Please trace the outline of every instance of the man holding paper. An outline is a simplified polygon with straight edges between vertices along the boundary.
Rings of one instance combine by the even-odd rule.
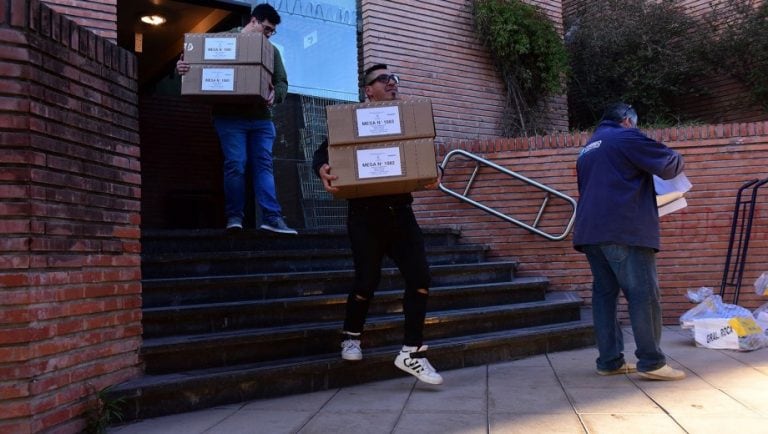
[[[403,298],[404,328],[403,347],[394,360],[395,366],[429,384],[442,384],[443,378],[424,356],[428,346],[423,344],[423,332],[429,291],[430,277],[423,236],[411,207],[414,197],[409,193],[354,198],[349,200],[347,227],[353,255],[355,272],[354,283],[346,302],[346,316],[342,332],[341,356],[344,360],[357,361],[362,360],[361,338],[369,307],[380,280],[382,261],[385,255],[390,257],[398,267],[405,281],[405,293]],[[364,92],[369,102],[398,100],[399,77],[389,71],[387,65],[378,64],[367,69],[363,75]],[[333,193],[339,190],[332,185],[336,178],[329,163],[327,139],[313,155],[313,169],[322,181],[326,191]],[[435,188],[436,180],[424,188]]]
[[[593,317],[599,356],[596,361],[598,375],[610,375],[636,372],[644,378],[659,380],[678,380],[685,378],[685,373],[669,366],[660,347],[662,320],[659,288],[655,260],[660,244],[659,218],[653,176],[668,180],[680,175],[683,169],[683,158],[679,153],[648,137],[637,129],[637,113],[631,106],[623,103],[616,103],[607,108],[595,132],[581,151],[577,160],[577,171],[579,198],[574,229],[574,247],[586,255],[593,275],[592,298]],[[636,346],[637,365],[625,362],[622,331],[617,318],[618,297],[620,290],[625,296]]]

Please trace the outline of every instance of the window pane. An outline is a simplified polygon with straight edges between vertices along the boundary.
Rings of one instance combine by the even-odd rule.
[[[320,2],[314,2],[298,0],[269,1],[278,9],[282,20],[277,33],[270,40],[281,53],[288,75],[290,93],[351,101],[359,101],[357,77],[357,45],[356,26],[357,16],[355,0],[327,0]]]

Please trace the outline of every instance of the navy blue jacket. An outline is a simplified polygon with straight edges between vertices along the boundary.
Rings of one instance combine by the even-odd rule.
[[[683,171],[683,159],[680,154],[661,143],[651,139],[635,128],[625,128],[614,121],[602,121],[581,152],[577,161],[577,170],[579,197],[574,228],[573,242],[577,251],[583,245],[606,244],[619,244],[652,248],[658,251],[660,246],[659,220],[652,174],[664,179],[671,179]]]

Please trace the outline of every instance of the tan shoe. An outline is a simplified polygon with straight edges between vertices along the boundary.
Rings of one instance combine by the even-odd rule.
[[[675,369],[668,365],[664,365],[664,366],[658,369],[652,371],[642,372],[638,372],[638,375],[644,378],[654,380],[665,380],[663,381],[681,380],[685,378],[686,376],[685,372]]]
[[[636,372],[636,365],[632,363],[624,363],[620,368],[613,370],[601,370],[599,369],[596,371],[598,375],[605,376],[627,374]]]

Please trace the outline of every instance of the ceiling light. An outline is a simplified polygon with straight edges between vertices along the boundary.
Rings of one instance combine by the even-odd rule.
[[[141,16],[140,20],[144,23],[155,26],[158,26],[163,24],[166,22],[166,18],[160,15],[143,15],[145,16]]]

